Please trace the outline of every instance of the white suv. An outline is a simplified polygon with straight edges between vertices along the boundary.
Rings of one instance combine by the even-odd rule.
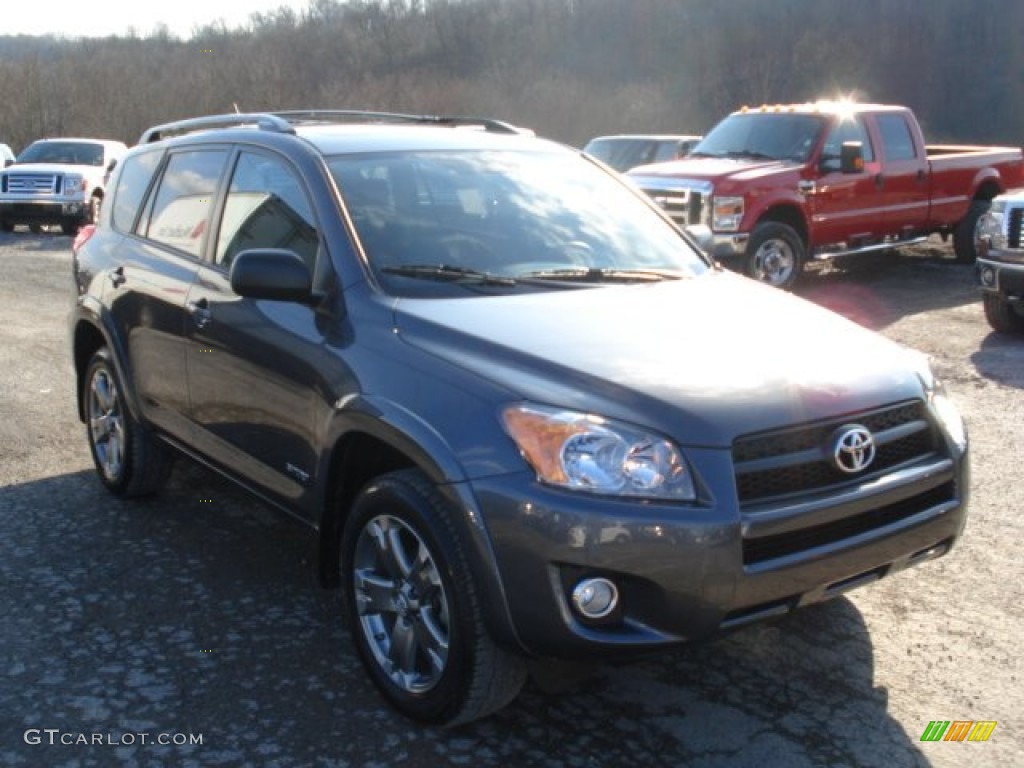
[[[41,139],[30,145],[11,166],[0,172],[0,231],[11,232],[16,224],[27,224],[37,233],[44,224],[59,224],[65,234],[73,234],[81,224],[95,222],[110,172],[126,151],[126,145],[116,141],[76,138]]]

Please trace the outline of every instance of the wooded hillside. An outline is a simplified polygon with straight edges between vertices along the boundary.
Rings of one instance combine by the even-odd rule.
[[[147,126],[176,118],[227,111],[319,107],[488,115],[531,127],[540,133],[578,146],[594,135],[617,132],[703,133],[736,106],[855,95],[859,100],[907,104],[918,113],[930,141],[1024,144],[1024,2],[988,0],[536,0],[312,0],[305,11],[255,14],[243,28],[204,27],[182,41],[162,30],[105,39],[0,37],[0,140],[18,150],[39,136],[78,135],[117,138],[133,143]]]

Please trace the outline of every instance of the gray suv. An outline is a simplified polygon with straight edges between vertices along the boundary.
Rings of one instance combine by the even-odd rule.
[[[536,660],[595,658],[672,647],[825,599],[948,552],[965,523],[967,438],[960,418],[923,358],[821,308],[715,267],[645,196],[588,156],[496,121],[344,112],[293,112],[201,118],[152,128],[118,165],[97,225],[81,232],[74,246],[75,307],[70,326],[80,412],[99,478],[115,495],[134,496],[158,491],[177,452],[201,461],[318,530],[321,581],[342,588],[342,605],[368,674],[393,706],[417,720],[454,725],[486,715],[513,700]]]

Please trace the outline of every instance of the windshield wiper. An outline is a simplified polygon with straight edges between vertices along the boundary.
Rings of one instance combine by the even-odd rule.
[[[516,286],[516,279],[463,267],[445,264],[413,264],[405,265],[384,266],[380,270],[386,273],[407,277],[456,282],[469,282],[483,285]]]
[[[731,151],[724,154],[725,157],[736,158],[747,158],[759,160],[775,161],[779,159],[776,157],[755,151],[751,150],[739,150],[735,151]]]
[[[670,271],[647,269],[592,268],[570,268],[541,270],[524,273],[518,277],[540,280],[548,280],[578,282],[592,282],[596,283],[609,282],[656,282],[668,279],[679,279],[681,275]]]

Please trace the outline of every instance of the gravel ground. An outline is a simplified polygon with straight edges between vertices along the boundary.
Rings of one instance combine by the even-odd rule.
[[[0,743],[1,766],[490,766],[787,766],[1024,766],[1021,636],[1023,537],[1019,487],[1024,449],[1024,341],[989,333],[969,268],[953,264],[947,247],[937,240],[912,252],[828,267],[807,278],[799,292],[929,355],[968,420],[972,438],[973,496],[966,536],[950,556],[772,624],[754,626],[703,645],[601,670],[560,694],[545,692],[532,682],[513,705],[487,721],[450,731],[415,727],[386,708],[362,673],[331,594],[315,586],[313,535],[190,462],[179,462],[166,492],[152,501],[121,503],[104,492],[93,474],[82,427],[76,420],[65,321],[71,299],[69,238],[0,233]],[[987,743],[919,742],[931,720],[995,720],[997,725]],[[765,322],[762,333],[800,333]]]

